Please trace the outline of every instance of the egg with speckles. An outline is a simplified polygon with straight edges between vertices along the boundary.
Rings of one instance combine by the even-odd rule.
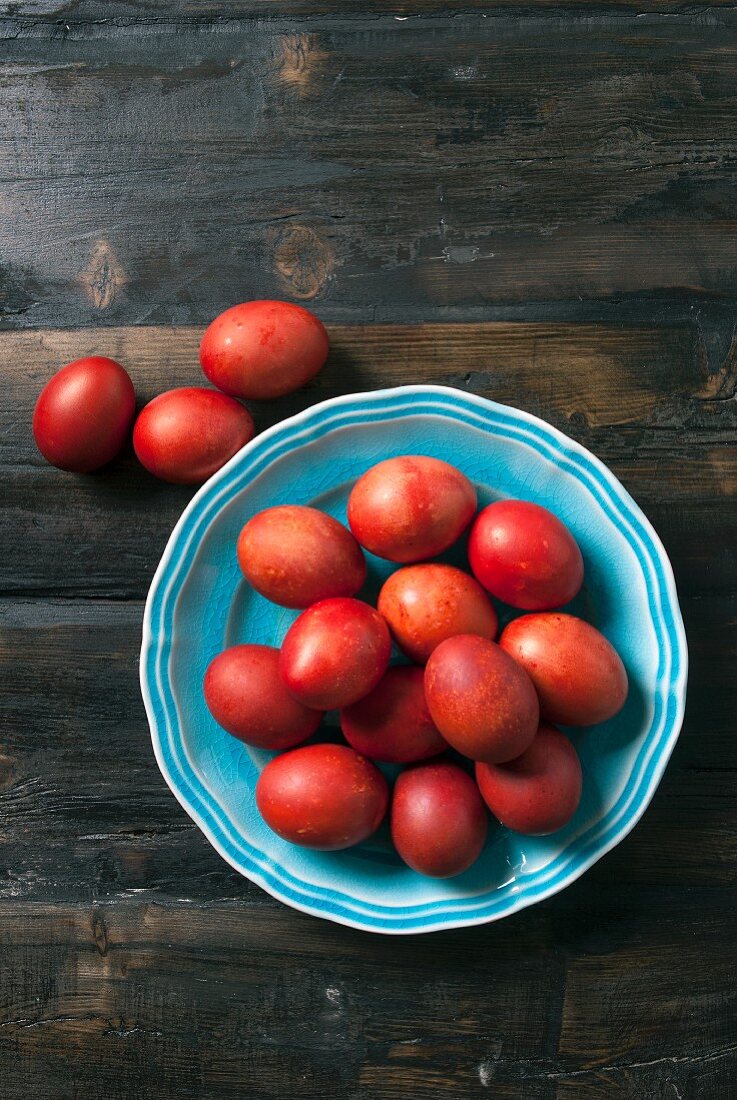
[[[200,349],[200,361],[206,377],[226,394],[249,399],[272,399],[292,392],[308,383],[324,365],[329,349],[328,335],[320,320],[311,312],[293,303],[273,300],[258,300],[235,305],[221,313],[209,326],[203,336]]]
[[[378,610],[386,620],[395,640],[404,653],[417,663],[424,664],[434,649],[447,638],[462,634],[474,634],[491,639],[495,637],[498,626],[497,614],[489,598],[479,583],[460,569],[441,563],[423,563],[404,567],[394,572],[383,585],[378,602]]]
[[[324,710],[339,709],[357,701],[374,689],[386,671],[391,653],[391,639],[386,624],[373,607],[359,600],[347,598],[334,598],[318,602],[303,612],[290,628],[282,644],[280,656],[280,673],[289,693],[306,706]]]
[[[237,557],[244,576],[259,593],[279,605],[302,610],[323,599],[353,596],[363,585],[366,575],[366,562],[362,551],[352,534],[335,518],[313,507],[297,505],[282,505],[268,508],[256,514],[243,527],[237,542]]]
[[[596,725],[613,717],[622,709],[628,694],[628,676],[620,656],[604,635],[589,623],[575,616],[554,612],[524,615],[508,624],[500,639],[500,646],[529,674],[539,697],[542,716],[549,721],[572,726]]]
[[[343,849],[359,843],[375,832],[385,815],[388,803],[388,789],[386,781],[375,765],[348,746],[317,744],[294,749],[274,758],[263,768],[256,787],[256,801],[259,812],[268,826],[283,839],[305,847],[328,851]]]
[[[444,461],[424,455],[405,455],[388,459],[372,467],[361,476],[353,488],[348,501],[348,521],[353,533],[361,545],[379,557],[399,563],[415,562],[436,556],[452,545],[469,525],[476,510],[477,498],[473,485],[461,471]]]
[[[525,671],[493,641],[475,635],[461,635],[442,642],[432,653],[425,669],[425,692],[431,715],[442,735],[455,749],[472,759],[496,763],[508,761],[519,755],[530,745],[538,728],[539,704],[533,683]]]

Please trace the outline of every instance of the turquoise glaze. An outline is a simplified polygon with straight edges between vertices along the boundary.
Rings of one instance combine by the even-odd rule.
[[[383,933],[414,933],[493,921],[558,892],[630,832],[652,797],[679,733],[685,701],[687,650],[671,567],[660,541],[636,504],[606,467],[580,445],[531,415],[446,387],[416,386],[343,397],[319,404],[265,432],[245,447],[195,495],[173,532],[155,576],[146,605],[141,658],[141,683],[158,763],[172,791],[218,851],[236,869],[290,906],[342,923]],[[536,840],[495,827],[479,862],[461,876],[446,880],[426,879],[404,866],[392,850],[385,829],[359,848],[333,853],[314,852],[284,843],[263,824],[255,808],[252,790],[268,754],[247,748],[220,729],[205,708],[201,684],[207,664],[224,646],[245,641],[278,645],[296,613],[273,606],[246,586],[236,564],[235,545],[241,526],[260,509],[279,503],[315,504],[344,521],[347,496],[356,478],[380,459],[407,453],[432,455],[457,465],[477,485],[481,505],[499,496],[531,499],[551,509],[570,527],[585,556],[585,588],[572,607],[597,625],[620,651],[630,677],[631,693],[622,713],[602,726],[571,732],[584,766],[584,797],[573,822],[552,837]],[[391,566],[371,557],[367,592],[370,598]]]

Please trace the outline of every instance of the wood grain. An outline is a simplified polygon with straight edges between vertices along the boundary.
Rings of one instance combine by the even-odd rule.
[[[505,0],[395,0],[390,9],[380,0],[361,0],[360,8],[333,0],[275,0],[123,0],[117,0],[113,10],[100,0],[7,0],[0,8],[0,16],[15,24],[31,22],[37,32],[69,33],[76,25],[92,22],[125,26],[138,23],[188,26],[195,22],[209,24],[222,20],[236,21],[257,18],[282,18],[288,16],[331,16],[339,19],[368,17],[376,18],[387,13],[398,22],[448,16],[462,18],[479,13],[507,16],[520,14],[519,6]],[[557,18],[574,16],[584,7],[587,14],[610,19],[617,12],[635,12],[646,17],[657,13],[689,21],[705,12],[686,0],[600,0],[526,0],[523,13],[550,14]],[[733,7],[731,0],[714,0],[707,10]]]
[[[352,932],[281,909],[266,911],[221,906],[217,911],[159,904],[46,908],[14,904],[0,907],[7,964],[0,1046],[7,1054],[3,1094],[10,1100],[36,1094],[129,1100],[145,1074],[163,1096],[283,1098],[287,1088],[306,1100],[341,1095],[355,1100],[483,1096],[548,1100],[560,1096],[667,1096],[673,1084],[686,1096],[728,1095],[737,1057],[720,1004],[732,995],[737,949],[731,909],[715,904],[697,957],[684,959],[678,945],[694,926],[694,911],[676,903],[669,915],[621,895],[618,899],[564,910],[548,904],[501,925],[399,941]],[[684,1013],[670,999],[676,969],[688,979],[698,1011]],[[29,974],[37,975],[42,996],[31,1004],[23,1000]],[[658,944],[658,966],[653,965],[652,944]]]
[[[73,902],[118,900],[138,896],[203,904],[234,900],[273,907],[271,900],[240,877],[217,856],[171,796],[155,765],[139,690],[137,668],[143,605],[121,601],[16,600],[0,602],[0,677],[6,686],[0,705],[0,811],[0,899]],[[667,891],[661,904],[668,904],[686,880],[691,887],[732,889],[737,858],[737,790],[734,783],[737,751],[733,728],[737,691],[732,671],[737,660],[737,600],[696,596],[683,603],[691,653],[691,690],[683,734],[653,805],[631,840],[613,852],[590,888],[596,894],[658,886]]]
[[[4,1099],[128,1100],[153,1083],[162,1100],[241,1097],[361,1100],[460,1100],[488,1094],[524,1100],[594,1097],[727,1097],[737,1070],[735,1033],[737,805],[736,691],[734,371],[730,349],[711,361],[697,326],[446,325],[333,326],[331,363],[308,392],[256,409],[260,427],[331,393],[421,380],[450,383],[528,408],[578,437],[609,461],[655,521],[674,559],[691,651],[691,689],[683,734],[651,807],[630,837],[563,894],[498,925],[400,941],[356,933],[287,910],[224,864],[168,791],[155,765],[137,683],[142,601],[158,553],[189,492],[153,482],[128,458],[95,478],[75,478],[45,466],[35,452],[28,425],[36,393],[61,361],[98,349],[127,364],[143,401],[164,387],[196,380],[199,328],[5,333],[0,377],[7,400],[0,423],[3,505],[0,618],[0,1060]]]
[[[737,787],[737,585],[736,177],[737,16],[731,0],[696,6],[683,0],[396,0],[114,0],[8,0],[0,5],[0,724],[0,1078],[1,1100],[214,1100],[474,1100],[730,1100],[737,1080]],[[92,351],[116,356],[131,370],[141,403],[167,387],[200,382],[196,348],[204,323],[236,300],[273,296],[304,302],[330,323],[333,349],[327,369],[304,393],[253,408],[259,429],[333,394],[425,381],[455,386],[532,411],[582,442],[613,469],[653,521],[674,563],[690,648],[691,678],[684,730],[654,801],[631,836],[565,892],[498,925],[412,938],[381,938],[291,912],[242,878],[220,859],[167,789],[153,758],[136,676],[143,599],[162,548],[191,491],[154,482],[128,454],[97,477],[77,478],[46,467],[33,447],[29,421],[39,389],[62,362]]]
[[[255,7],[121,4],[111,21],[107,6],[40,0],[11,8],[40,16],[0,23],[6,61],[0,104],[0,172],[3,176],[1,314],[4,327],[203,323],[233,301],[266,295],[308,300],[332,321],[443,319],[584,319],[596,316],[687,318],[718,309],[724,333],[731,333],[737,286],[733,258],[737,242],[734,114],[737,107],[737,18],[732,8],[641,10],[627,6],[501,7],[396,17],[399,11],[346,9],[326,0],[326,17],[289,17],[271,0]],[[198,13],[222,13],[214,22],[188,21]]]
[[[0,456],[7,517],[2,550],[6,597],[0,604],[0,811],[0,921],[3,931],[0,1061],[8,1100],[45,1089],[50,1096],[126,1100],[155,1076],[162,1097],[344,1097],[354,1100],[478,1096],[577,1100],[578,1096],[726,1096],[737,1068],[732,991],[737,973],[734,867],[737,860],[737,746],[733,734],[737,616],[733,578],[735,465],[732,356],[713,371],[698,328],[484,324],[333,327],[331,363],[308,392],[257,409],[260,426],[332,393],[419,380],[450,383],[531,409],[582,439],[609,461],[655,519],[675,560],[691,653],[692,688],[682,737],[653,804],[631,837],[564,893],[500,925],[400,942],[351,932],[288,911],[227,867],[174,800],[155,767],[136,677],[142,602],[120,597],[143,594],[164,538],[189,493],[147,479],[130,458],[95,478],[77,479],[46,467],[35,454],[28,426],[35,394],[59,362],[98,349],[128,365],[143,401],[162,387],[196,379],[199,328],[6,333],[1,378],[13,413],[3,418]]]
[[[732,353],[716,373],[710,373],[700,335],[693,327],[643,328],[498,323],[429,325],[332,326],[329,365],[309,387],[288,399],[253,406],[260,429],[319,400],[350,390],[360,391],[412,381],[452,385],[529,410],[577,438],[607,462],[651,518],[674,559],[683,592],[733,591],[737,557],[737,455],[732,444],[737,417]],[[109,354],[128,366],[142,402],[166,387],[202,381],[197,355],[200,328],[158,329],[144,327],[90,332],[47,331],[5,334],[0,376],[8,400],[0,414],[0,455],[6,523],[0,531],[0,592],[143,598],[171,528],[192,492],[155,481],[129,455],[98,476],[80,478],[47,467],[36,450],[29,430],[33,404],[44,383],[61,363],[90,352]]]

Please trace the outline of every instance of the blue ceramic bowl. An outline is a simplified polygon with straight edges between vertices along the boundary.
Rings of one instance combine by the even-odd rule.
[[[630,832],[651,800],[680,730],[685,698],[688,652],[671,567],[659,539],[636,504],[606,467],[586,450],[534,416],[451,389],[417,386],[340,397],[320,404],[270,429],[245,447],[198,492],[175,527],[153,581],[146,606],[141,659],[141,682],[157,761],[174,794],[221,855],[242,874],[294,908],[358,928],[386,933],[415,933],[494,921],[562,890]],[[205,707],[201,685],[208,662],[225,647],[243,641],[278,645],[297,613],[273,606],[248,587],[238,569],[234,547],[243,524],[260,509],[282,503],[314,504],[344,521],[347,496],[354,481],[374,462],[408,452],[432,455],[457,465],[477,486],[481,506],[498,497],[530,498],[554,511],[573,531],[585,558],[585,589],[571,607],[596,624],[614,644],[626,664],[632,689],[622,714],[601,726],[571,732],[583,763],[584,791],[581,807],[567,827],[549,838],[529,838],[495,827],[478,862],[465,874],[445,881],[425,878],[400,863],[384,830],[358,848],[333,853],[312,852],[280,840],[261,820],[254,804],[254,786],[268,754],[245,746],[218,727]],[[392,567],[371,557],[369,586],[375,588]]]

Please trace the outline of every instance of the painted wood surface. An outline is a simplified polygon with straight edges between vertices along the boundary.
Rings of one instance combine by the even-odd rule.
[[[635,5],[420,6],[416,15],[317,0],[318,15],[302,15],[272,0],[256,4],[98,4],[98,0],[13,2],[0,30],[4,66],[0,111],[2,180],[0,315],[8,327],[203,323],[227,302],[282,294],[311,303],[330,321],[453,319],[693,320],[710,332],[731,333],[737,278],[736,198],[737,16],[729,6],[694,10],[666,2],[661,13]]]
[[[277,1100],[584,1099],[729,1100],[737,1080],[737,739],[737,604],[736,137],[737,18],[729,3],[532,1],[521,7],[491,0],[337,3],[333,0],[119,0],[15,0],[0,7],[0,1096],[5,1100],[135,1100],[139,1097]],[[530,410],[578,439],[608,463],[653,521],[674,563],[692,657],[685,730],[653,804],[630,838],[564,893],[497,925],[418,938],[382,939],[290,912],[234,873],[211,848],[168,791],[154,762],[136,677],[143,600],[162,548],[191,491],[155,482],[127,454],[101,475],[79,478],[48,468],[34,449],[29,422],[37,392],[62,362],[95,350],[127,365],[142,401],[171,386],[198,382],[197,345],[204,323],[234,300],[275,295],[306,303],[329,322],[333,348],[326,371],[300,395],[253,407],[259,429],[334,394],[421,381],[452,385]]]
[[[196,381],[199,328],[6,333],[0,373],[6,400],[1,456],[5,504],[0,553],[2,714],[0,770],[0,926],[3,931],[0,1060],[11,1099],[45,1087],[51,1097],[130,1098],[150,1086],[166,1097],[344,1097],[499,1097],[726,1096],[737,1069],[734,1024],[737,817],[734,665],[737,655],[734,567],[737,472],[730,366],[711,375],[697,329],[534,324],[332,327],[333,354],[323,375],[303,394],[254,408],[260,428],[334,392],[419,381],[456,385],[527,408],[577,437],[610,463],[655,522],[675,563],[691,649],[692,681],[685,731],[652,807],[629,839],[564,894],[497,926],[397,941],[340,929],[287,910],[235,874],[213,851],[167,790],[153,759],[136,676],[143,597],[169,530],[192,491],[155,483],[127,456],[101,475],[80,478],[47,468],[34,450],[28,422],[36,393],[56,364],[98,348],[127,364],[143,400],[165,386]]]

